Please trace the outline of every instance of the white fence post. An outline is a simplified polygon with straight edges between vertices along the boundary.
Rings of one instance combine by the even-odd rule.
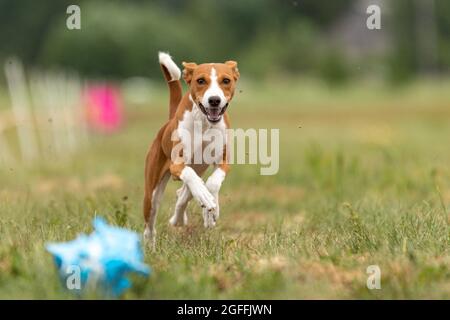
[[[13,113],[15,118],[19,140],[19,144],[21,155],[25,161],[29,163],[36,159],[38,155],[38,148],[37,141],[34,130],[32,113],[30,107],[27,90],[27,86],[22,65],[17,59],[9,59],[5,66],[5,72],[9,90]]]
[[[6,129],[16,127],[21,158],[25,163],[30,163],[36,160],[41,156],[48,161],[55,158],[71,156],[80,146],[86,145],[88,141],[88,132],[83,113],[82,102],[83,84],[76,73],[32,72],[29,83],[27,83],[22,64],[16,59],[10,59],[5,65],[5,70],[10,96],[12,108],[12,116],[10,122],[0,115],[0,160],[4,162],[14,162],[14,158],[11,152],[6,138],[3,134]]]

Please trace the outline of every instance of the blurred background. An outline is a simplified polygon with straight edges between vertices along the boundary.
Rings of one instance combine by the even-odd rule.
[[[423,75],[443,76],[449,72],[450,60],[450,3],[445,0],[343,0],[335,1],[293,0],[205,1],[193,0],[146,1],[142,0],[120,1],[89,0],[85,1],[47,0],[37,2],[30,0],[1,0],[0,5],[0,60],[14,55],[30,67],[73,69],[86,76],[118,79],[140,76],[159,80],[159,66],[154,63],[157,50],[168,50],[178,59],[197,61],[222,61],[232,58],[240,62],[246,77],[264,79],[275,74],[292,77],[314,76],[334,84],[363,77],[380,78],[398,83]],[[366,9],[371,3],[381,6],[382,30],[369,30],[365,27],[367,18]],[[66,27],[66,9],[72,3],[81,7],[81,31],[69,31]]]
[[[369,141],[383,141],[393,134],[386,119],[402,121],[421,118],[423,125],[426,117],[436,121],[445,121],[449,109],[450,49],[450,2],[443,0],[342,0],[338,1],[288,0],[146,1],[142,0],[120,1],[87,0],[83,1],[49,0],[37,1],[29,0],[0,0],[0,160],[4,165],[0,170],[4,181],[18,182],[17,175],[9,176],[7,168],[28,167],[39,176],[46,176],[55,171],[61,174],[70,171],[79,176],[84,174],[79,156],[92,149],[97,157],[111,157],[106,163],[127,166],[126,153],[136,164],[134,174],[140,176],[139,164],[156,130],[167,117],[167,90],[157,60],[158,50],[168,51],[180,66],[182,61],[219,62],[232,59],[238,61],[241,77],[236,95],[237,106],[229,109],[238,127],[279,128],[286,138],[280,149],[312,143],[328,135],[330,121],[340,133],[333,133],[336,145],[347,138],[340,125],[344,121],[347,131],[366,122],[373,128],[357,134]],[[369,5],[376,5],[380,8],[381,28],[372,30],[367,27]],[[75,3],[80,9],[80,29],[69,30],[67,23],[74,12],[67,9]],[[30,179],[30,171],[23,171],[23,180]],[[117,155],[117,147],[130,149]],[[380,123],[374,123],[374,118],[384,116]],[[72,171],[74,162],[81,166]]]
[[[286,128],[286,118],[297,121],[296,130],[311,115],[332,115],[336,119],[360,112],[365,121],[372,121],[374,114],[395,115],[399,118],[420,116],[424,113],[437,119],[436,115],[447,114],[450,70],[450,2],[443,0],[342,0],[338,1],[288,0],[146,1],[142,0],[122,1],[87,0],[83,1],[49,0],[37,2],[30,0],[0,0],[0,144],[0,161],[9,167],[24,164],[51,166],[72,161],[79,151],[89,146],[105,146],[104,141],[114,142],[120,132],[126,144],[137,139],[141,144],[132,150],[145,150],[157,126],[166,118],[167,90],[161,76],[157,55],[159,50],[169,51],[176,61],[219,62],[232,59],[238,61],[241,74],[236,100],[240,101],[242,107],[229,109],[240,119],[251,117],[249,122],[236,122],[242,126]],[[369,5],[377,5],[381,11],[381,29],[371,30],[367,26]],[[67,9],[75,3],[80,9],[80,29],[69,30],[66,24],[73,12]],[[274,112],[284,110],[285,119],[265,124],[264,120],[273,118]],[[262,122],[256,122],[255,111],[262,117]],[[355,125],[349,117],[346,125]],[[378,133],[387,131],[377,127]],[[140,136],[147,129],[145,139]],[[304,130],[302,135],[313,132]],[[309,129],[320,127],[316,124]]]

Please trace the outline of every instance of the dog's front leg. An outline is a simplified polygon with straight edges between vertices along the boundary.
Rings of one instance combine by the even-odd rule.
[[[205,227],[214,227],[218,218],[220,213],[219,200],[219,192],[222,184],[229,170],[229,165],[227,161],[227,150],[225,145],[223,154],[222,163],[219,165],[217,167],[206,181],[206,187],[211,193],[214,198],[216,206],[215,210],[211,212],[212,211],[203,210],[204,223]]]
[[[216,206],[214,211],[210,211],[203,209],[204,224],[206,228],[210,227],[214,227],[219,216],[219,193],[222,183],[225,179],[226,173],[220,168],[215,169],[206,182],[206,186],[214,198]]]

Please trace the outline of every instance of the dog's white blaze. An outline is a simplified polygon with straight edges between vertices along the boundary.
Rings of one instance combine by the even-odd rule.
[[[217,73],[214,67],[211,70],[210,76],[211,82],[209,87],[204,94],[202,98],[202,103],[205,107],[209,107],[208,99],[213,96],[217,96],[221,98],[220,108],[223,108],[227,102],[226,98],[223,91],[220,87],[218,83],[218,78]]]

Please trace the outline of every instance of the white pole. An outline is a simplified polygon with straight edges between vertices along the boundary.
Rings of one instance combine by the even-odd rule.
[[[47,90],[45,82],[45,78],[41,72],[36,71],[32,73],[30,80],[30,85],[31,95],[36,113],[36,118],[37,130],[39,134],[42,150],[42,154],[45,160],[49,161],[54,156],[54,152],[53,133],[52,135],[53,127],[52,123],[53,121],[52,116],[47,107],[48,102],[46,99],[46,92]]]
[[[0,164],[3,165],[7,165],[12,164],[15,162],[12,154],[4,136],[3,137],[3,133],[10,125],[11,127],[11,123],[8,123],[8,117],[5,113],[1,113],[3,114],[0,114]]]
[[[68,148],[68,152],[72,153],[76,151],[77,144],[76,139],[74,132],[74,127],[76,119],[73,118],[71,107],[73,97],[70,96],[70,90],[69,86],[70,84],[69,79],[67,74],[61,72],[57,76],[58,81],[60,90],[59,91],[59,98],[61,109],[62,116],[61,120],[62,129],[65,133],[66,144]]]
[[[79,77],[75,74],[42,72],[44,73],[34,72],[30,84],[33,93],[32,97],[35,105],[40,107],[37,116],[39,125],[38,129],[41,140],[41,144],[44,148],[44,153],[47,158],[52,157],[67,156],[72,152],[76,151],[80,144],[86,144],[87,140],[87,131],[85,127],[84,119],[82,118],[81,97],[82,86]]]
[[[84,120],[81,113],[82,112],[81,97],[81,86],[79,82],[79,79],[76,74],[72,73],[68,73],[66,80],[66,87],[67,111],[66,115],[67,117],[67,121],[70,126],[70,135],[75,147],[78,148],[83,142],[83,132],[82,128]]]
[[[20,149],[23,160],[29,163],[36,159],[38,152],[37,142],[36,140],[33,123],[33,119],[28,98],[26,82],[22,65],[17,59],[12,58],[7,60],[5,67],[5,72],[9,90],[12,108],[16,123]]]

